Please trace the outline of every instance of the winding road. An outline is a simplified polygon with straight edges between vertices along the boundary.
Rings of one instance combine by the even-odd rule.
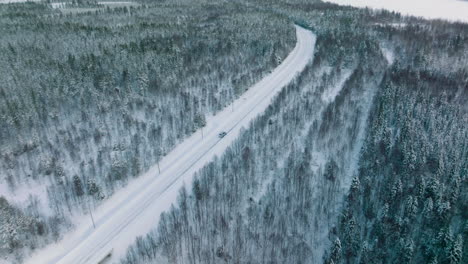
[[[203,138],[200,130],[185,140],[163,158],[160,164],[161,174],[157,165],[124,188],[118,191],[101,205],[93,210],[95,229],[88,216],[79,220],[82,224],[56,244],[49,246],[33,255],[26,263],[63,264],[97,264],[112,252],[108,262],[116,261],[125,254],[127,247],[134,242],[136,237],[148,233],[152,228],[156,227],[161,213],[169,209],[176,199],[181,186],[190,186],[195,172],[224,152],[229,145],[237,138],[243,128],[247,128],[250,122],[267,108],[273,99],[283,87],[293,80],[296,75],[303,70],[313,57],[316,37],[313,33],[296,25],[297,42],[295,47],[284,61],[270,74],[249,89],[238,99],[222,111],[207,119],[207,124],[203,129]],[[218,135],[223,132],[227,133],[222,139]]]

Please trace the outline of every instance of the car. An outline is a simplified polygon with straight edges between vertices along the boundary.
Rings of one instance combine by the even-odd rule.
[[[224,132],[219,133],[218,137],[221,138],[225,137],[227,134],[227,133],[223,131]]]

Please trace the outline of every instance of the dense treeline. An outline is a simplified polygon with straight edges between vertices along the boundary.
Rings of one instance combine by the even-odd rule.
[[[1,229],[0,240],[0,255],[15,253],[19,259],[21,250],[39,246],[21,239],[14,243],[10,233],[15,232],[23,236],[37,236],[45,243],[57,238],[60,229],[71,224],[69,220],[72,215],[84,213],[154,164],[185,137],[204,124],[205,116],[217,112],[241,94],[252,84],[273,68],[289,53],[295,42],[294,29],[291,22],[268,13],[252,10],[236,4],[227,4],[182,1],[111,8],[97,8],[92,11],[66,12],[38,3],[0,5],[0,122],[0,182],[11,207],[15,207],[27,217],[34,217],[33,228]],[[85,2],[67,6],[68,9],[91,5]],[[20,201],[16,200],[15,192],[20,198],[32,194]],[[31,231],[40,228],[41,232]]]
[[[331,232],[334,243],[329,253],[326,263],[463,263],[468,261],[467,225],[468,221],[467,209],[468,135],[468,111],[466,104],[468,97],[468,83],[467,50],[468,26],[461,24],[453,24],[440,21],[425,22],[413,19],[398,27],[377,25],[381,37],[397,54],[394,66],[387,72],[385,80],[380,87],[370,117],[369,128],[359,162],[359,172],[350,188],[343,212],[336,229]]]
[[[468,169],[468,114],[466,106],[468,91],[466,81],[468,77],[466,70],[454,75],[444,75],[443,70],[435,72],[406,67],[396,64],[388,74],[379,91],[370,119],[370,128],[366,138],[366,143],[361,153],[359,174],[352,184],[348,195],[347,204],[336,233],[335,247],[332,251],[329,262],[340,263],[466,263],[468,259],[467,253],[468,215],[467,177]]]
[[[300,0],[290,0],[283,4],[276,1],[248,1],[253,8],[291,19],[314,30],[318,35],[315,60],[297,80],[282,92],[268,110],[252,124],[224,155],[201,170],[192,185],[181,190],[178,200],[172,209],[163,214],[156,229],[130,247],[122,263],[426,263],[467,263],[467,225],[468,119],[466,103],[468,99],[467,43],[468,29],[466,25],[404,17],[391,12],[364,10]]]

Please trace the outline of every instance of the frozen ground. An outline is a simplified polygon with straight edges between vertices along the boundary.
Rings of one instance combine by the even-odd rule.
[[[95,229],[92,224],[89,216],[83,216],[78,227],[72,233],[65,235],[63,240],[36,253],[25,263],[61,263],[66,264],[89,263],[96,264],[112,250],[112,260],[116,260],[125,254],[127,248],[137,236],[144,235],[156,226],[161,212],[167,210],[176,199],[179,190],[182,186],[191,184],[194,173],[223,152],[237,137],[243,128],[248,126],[251,120],[266,109],[275,95],[295,77],[297,73],[302,71],[313,55],[316,38],[311,32],[296,26],[297,40],[295,48],[282,63],[268,76],[252,87],[240,98],[234,102],[234,106],[228,106],[216,115],[207,119],[207,126],[203,128],[203,136],[200,130],[180,144],[160,162],[161,174],[156,166],[127,186],[94,210]],[[217,137],[220,132],[227,132],[226,136],[222,138]]]
[[[367,7],[375,9],[387,9],[387,10],[399,12],[405,15],[411,15],[419,17],[423,17],[429,19],[442,19],[452,21],[458,21],[468,23],[468,1],[454,0],[323,0],[325,1],[343,5],[349,5],[357,7]]]

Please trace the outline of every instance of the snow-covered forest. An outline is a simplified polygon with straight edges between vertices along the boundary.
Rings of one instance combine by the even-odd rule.
[[[154,164],[185,137],[204,125],[206,116],[217,112],[272,69],[287,55],[295,41],[290,21],[264,12],[260,12],[234,4],[224,5],[221,10],[218,4],[182,2],[178,3],[144,3],[138,6],[98,9],[92,12],[62,14],[60,10],[38,3],[0,5],[0,67],[2,83],[0,87],[0,154],[2,209],[0,251],[16,253],[18,260],[23,252],[58,239],[62,231],[72,226],[74,217],[85,213]],[[276,34],[282,38],[270,38]]]
[[[359,172],[354,179],[349,191],[343,211],[336,229],[331,232],[335,245],[329,256],[329,263],[467,263],[468,205],[467,186],[468,162],[468,62],[468,26],[452,26],[436,23],[412,27],[397,31],[387,28],[382,31],[383,37],[390,39],[389,45],[396,47],[400,55],[395,63],[387,72],[385,78],[380,85],[369,119],[369,128],[359,161]]]
[[[279,95],[267,112],[256,120],[252,125],[224,155],[204,168],[190,187],[181,190],[177,202],[172,209],[164,214],[153,232],[136,240],[123,260],[123,264],[144,263],[463,263],[467,262],[468,199],[467,195],[468,143],[468,62],[467,52],[468,26],[438,21],[430,22],[383,11],[360,10],[317,3],[262,4],[259,0],[255,5],[259,9],[287,15],[296,21],[313,29],[318,35],[317,50],[314,61],[300,77]]]
[[[468,262],[468,24],[408,17],[393,12],[345,7],[314,0],[241,0],[237,1],[201,0],[154,1],[147,0],[125,5],[107,5],[92,1],[77,1],[52,5],[44,2],[0,4],[0,208],[0,263],[20,263],[32,252],[59,240],[78,223],[73,219],[80,219],[154,165],[186,138],[205,125],[208,117],[217,113],[281,63],[293,48],[295,41],[294,24],[307,28],[317,35],[314,57],[303,72],[278,95],[225,152],[196,173],[195,180],[182,188],[171,209],[163,213],[151,232],[137,239],[119,262],[123,264],[166,263],[426,263],[460,264]]]

